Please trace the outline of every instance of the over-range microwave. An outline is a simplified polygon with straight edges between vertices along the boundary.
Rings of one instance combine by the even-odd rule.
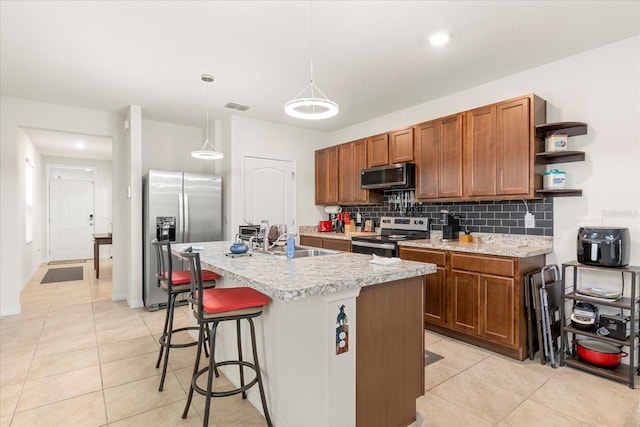
[[[399,163],[394,164],[364,169],[361,170],[360,181],[362,189],[394,189],[411,188],[415,187],[415,163]]]

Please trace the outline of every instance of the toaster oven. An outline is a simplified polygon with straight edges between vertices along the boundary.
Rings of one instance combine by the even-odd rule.
[[[240,225],[238,234],[240,239],[244,241],[248,241],[251,236],[256,235],[260,232],[261,225]]]

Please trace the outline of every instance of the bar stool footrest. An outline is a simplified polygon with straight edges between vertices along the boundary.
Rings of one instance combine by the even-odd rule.
[[[198,378],[209,371],[209,366],[206,366],[198,371],[193,377],[192,382],[193,390],[204,396],[208,394],[212,397],[225,397],[243,393],[258,383],[258,379],[257,374],[253,379],[243,386],[234,389],[221,392],[213,391],[209,392],[205,389],[201,388],[197,383]],[[251,369],[255,373],[257,370],[254,364],[249,362],[236,360],[216,362],[214,367],[216,368],[220,366],[235,365],[241,365]]]
[[[193,341],[185,343],[171,343],[170,348],[183,348],[193,346],[198,344],[198,340]],[[177,329],[172,330],[172,335],[178,332],[182,332],[192,330],[199,332],[199,327],[195,326],[191,327],[185,327]],[[160,345],[164,347],[168,347],[166,340],[168,333],[163,333],[160,337],[158,341]]]

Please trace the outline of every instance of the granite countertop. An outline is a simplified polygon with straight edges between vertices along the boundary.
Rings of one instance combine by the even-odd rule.
[[[374,236],[380,233],[370,232],[351,232],[347,233],[331,232],[318,232],[316,226],[299,226],[299,234],[301,235],[313,237],[327,238],[345,240],[351,240],[352,237],[361,236]]]
[[[190,246],[202,249],[200,256],[203,266],[221,275],[253,288],[273,298],[285,300],[294,300],[314,296],[318,296],[371,285],[414,277],[436,272],[435,264],[407,261],[403,260],[390,265],[378,265],[370,263],[372,256],[345,252],[329,255],[291,259],[284,257],[252,251],[242,256],[226,256],[232,243],[228,241],[172,245],[172,251],[176,253]]]
[[[401,246],[445,250],[502,256],[517,257],[528,257],[553,253],[553,237],[539,236],[482,233],[472,233],[475,242],[469,243],[457,241],[442,242],[442,231],[430,231],[431,239],[402,241],[397,244]],[[298,228],[301,235],[316,237],[351,240],[352,237],[376,235],[378,233],[364,232],[350,233],[318,232],[315,226],[302,226]]]
[[[525,258],[526,257],[549,254],[553,251],[552,237],[536,236],[481,233],[472,233],[475,241],[470,243],[457,241],[442,242],[442,232],[432,231],[430,239],[399,242],[399,246],[409,247],[424,248],[455,251],[482,254]]]

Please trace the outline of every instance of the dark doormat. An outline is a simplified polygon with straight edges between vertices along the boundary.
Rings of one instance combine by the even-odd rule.
[[[71,264],[80,263],[84,263],[87,261],[84,259],[76,259],[74,260],[68,260],[52,261],[48,262],[48,265],[56,265]]]
[[[83,278],[83,267],[68,267],[64,268],[55,268],[49,269],[41,281],[41,284],[48,283],[60,282],[82,280]]]
[[[426,350],[424,352],[424,365],[425,367],[442,359],[444,357]]]

